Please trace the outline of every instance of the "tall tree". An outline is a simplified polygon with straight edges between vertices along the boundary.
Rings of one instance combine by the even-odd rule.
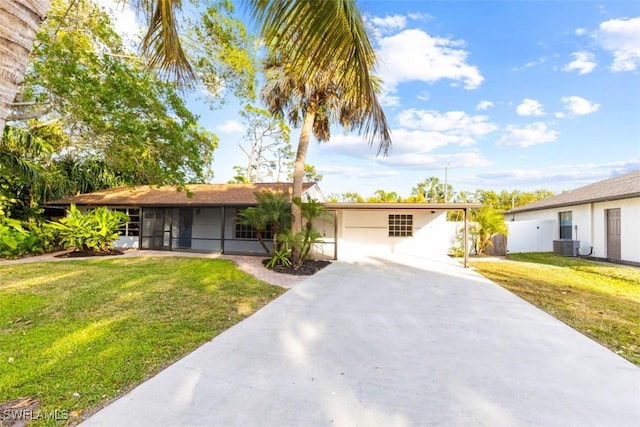
[[[197,117],[188,111],[173,85],[159,80],[155,74],[146,71],[140,62],[126,52],[107,15],[87,0],[54,0],[47,21],[40,29],[26,81],[21,87],[20,97],[22,108],[16,107],[10,117],[15,125],[33,131],[57,123],[65,135],[56,151],[65,154],[72,154],[79,164],[90,158],[97,158],[132,183],[182,183],[188,180],[202,180],[208,175],[210,159],[217,142],[215,137],[197,125]]]
[[[278,182],[287,177],[287,171],[291,169],[293,157],[293,151],[290,141],[290,129],[283,120],[275,117],[266,110],[248,105],[240,113],[246,130],[242,143],[238,144],[246,159],[246,166],[236,166],[237,173],[236,180],[240,176],[245,177],[241,180],[248,182],[257,182],[274,181]]]
[[[387,153],[391,143],[390,132],[386,118],[377,97],[380,82],[371,74],[375,63],[375,53],[354,0],[311,2],[307,1],[265,0],[253,0],[249,2],[254,17],[260,22],[268,53],[266,64],[266,83],[261,97],[272,113],[286,118],[295,126],[302,125],[295,161],[293,180],[293,198],[300,198],[302,194],[304,168],[309,142],[313,134],[319,141],[329,141],[331,124],[336,123],[367,135],[371,144],[377,141],[379,152]],[[297,233],[303,229],[300,208],[294,205],[292,230]]]

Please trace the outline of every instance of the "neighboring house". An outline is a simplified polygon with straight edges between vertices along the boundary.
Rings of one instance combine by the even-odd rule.
[[[554,240],[556,250],[567,242],[580,242],[577,254],[622,263],[640,264],[640,169],[616,177],[601,181],[505,212],[509,232],[507,249],[510,253],[519,252],[554,252]]]
[[[194,195],[190,198],[185,191],[177,191],[176,187],[162,187],[144,186],[115,188],[48,202],[49,207],[76,205],[82,210],[103,206],[129,214],[131,221],[122,228],[116,247],[164,250],[184,250],[233,254],[264,254],[253,229],[238,222],[236,218],[240,210],[256,205],[254,193],[266,190],[291,194],[291,183],[261,183],[257,184],[203,184],[185,186]],[[352,258],[364,255],[384,255],[394,253],[413,255],[445,255],[450,245],[450,228],[446,223],[446,212],[450,210],[464,210],[479,207],[479,204],[462,204],[342,203],[324,203],[331,216],[314,224],[326,243],[315,251],[317,256],[334,259]],[[317,184],[307,183],[304,187],[303,198],[323,202],[324,198]]]

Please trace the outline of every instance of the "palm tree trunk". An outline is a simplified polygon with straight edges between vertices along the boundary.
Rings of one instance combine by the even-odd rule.
[[[0,5],[0,139],[7,118],[10,112],[10,107],[15,98],[19,85],[23,80],[27,65],[29,55],[33,47],[36,33],[50,6],[50,0],[1,0]]]
[[[313,126],[315,118],[316,110],[315,106],[309,106],[306,110],[297,149],[297,153],[294,165],[292,198],[302,198],[303,183],[304,179],[304,167],[309,144],[313,130]],[[302,231],[302,218],[300,205],[292,204],[292,232],[297,233]]]
[[[310,105],[306,110],[298,144],[296,157],[294,165],[292,197],[294,199],[298,198],[301,199],[302,195],[304,176],[304,167],[309,144],[313,130],[313,126],[315,118],[316,110],[315,105]],[[302,223],[301,206],[293,202],[291,207],[292,219],[292,224],[291,229],[294,234],[302,232]],[[301,255],[298,249],[294,248],[291,254],[293,265],[297,265]]]

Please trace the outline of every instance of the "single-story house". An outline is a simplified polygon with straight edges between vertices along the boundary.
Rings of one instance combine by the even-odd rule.
[[[510,210],[505,213],[509,231],[507,247],[508,252],[554,252],[574,256],[582,256],[622,263],[640,264],[640,170],[637,170],[588,185]]]
[[[279,192],[291,197],[292,183],[256,183],[251,184],[209,184],[187,185],[185,191],[178,191],[176,187],[168,186],[164,187],[144,186],[114,188],[52,201],[47,204],[51,207],[69,206],[72,202],[82,210],[103,206],[129,214],[130,222],[121,229],[121,236],[116,247],[177,251],[196,251],[232,254],[265,254],[259,243],[254,229],[237,221],[237,215],[243,209],[256,205],[255,193],[265,190]],[[383,255],[391,253],[414,255],[445,254],[450,244],[450,228],[446,223],[446,211],[459,210],[466,212],[481,205],[469,203],[460,204],[456,203],[437,204],[423,203],[404,204],[400,203],[324,203],[324,197],[316,183],[304,183],[303,199],[320,201],[331,214],[328,218],[313,224],[323,237],[324,245],[316,249],[316,256],[333,259],[343,259],[366,255]]]

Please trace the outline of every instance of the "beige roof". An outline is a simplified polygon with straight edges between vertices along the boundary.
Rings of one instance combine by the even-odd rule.
[[[550,198],[534,202],[507,212],[514,213],[577,205],[581,204],[640,197],[640,169],[634,171],[572,190],[555,196]]]
[[[192,197],[188,197],[186,191],[178,191],[176,186],[166,186],[162,187],[150,186],[119,187],[47,202],[49,206],[74,204],[89,206],[212,206],[235,205],[256,205],[254,193],[266,190],[281,192],[291,195],[292,183],[256,183],[254,184],[201,184],[187,185],[186,188],[192,193]],[[304,183],[303,193],[316,185],[315,183]]]

